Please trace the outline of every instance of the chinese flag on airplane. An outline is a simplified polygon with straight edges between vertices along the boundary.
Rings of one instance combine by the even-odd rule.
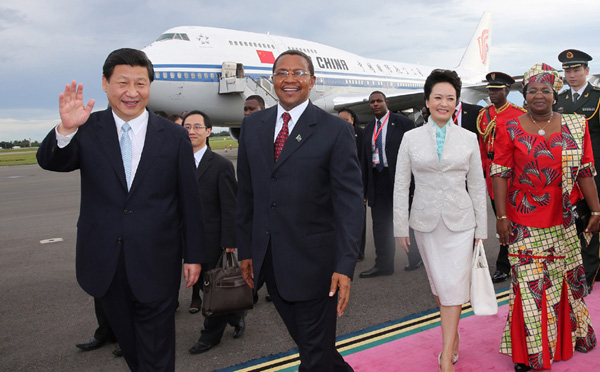
[[[272,52],[270,51],[256,50],[257,53],[261,63],[268,63],[272,64],[275,62],[275,58]]]

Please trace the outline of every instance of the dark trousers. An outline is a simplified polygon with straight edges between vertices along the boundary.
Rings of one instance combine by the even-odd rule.
[[[142,303],[137,301],[130,288],[125,268],[123,255],[121,254],[115,276],[105,296],[100,299],[103,308],[115,332],[126,361],[131,371],[136,372],[143,372],[174,371],[175,367],[175,315],[178,293],[174,291],[173,296],[166,299],[149,303]]]
[[[510,265],[508,257],[508,245],[502,245],[501,243],[500,247],[496,262],[496,271],[502,272],[506,274],[510,274]],[[495,216],[497,216],[494,201],[490,196],[491,203]]]
[[[581,252],[586,279],[587,284],[591,288],[594,283],[599,270],[600,265],[599,248],[600,247],[599,240],[599,234],[593,234],[590,244],[586,246],[586,242],[584,238],[580,238],[582,251]]]
[[[261,271],[259,282],[265,282],[273,303],[287,328],[293,340],[298,346],[301,363],[297,372],[354,372],[351,366],[346,363],[335,347],[337,311],[337,295],[332,297],[327,296],[310,301],[290,302],[283,299],[278,292],[272,265],[271,249],[269,246]]]
[[[364,219],[363,228],[360,245],[359,246],[359,252],[358,259],[360,260],[364,259],[365,255],[366,237],[366,214],[367,208],[365,204],[364,209]]]
[[[389,169],[386,166],[383,171],[379,173],[374,167],[372,170],[373,174],[374,194],[374,201],[371,207],[373,227],[373,236],[376,254],[375,266],[381,270],[394,272],[395,242],[393,227],[393,187],[390,181]],[[411,228],[411,243],[408,254],[409,265],[416,265],[421,259],[416,242],[414,238],[414,233]]]
[[[99,299],[94,298],[94,306],[96,318],[98,323],[98,327],[94,334],[94,338],[100,341],[109,342],[116,342],[116,337],[102,307]]]
[[[240,311],[215,317],[205,318],[204,321],[204,327],[202,331],[199,340],[207,344],[215,345],[219,343],[227,325],[228,324],[234,327],[238,326],[243,319],[246,311]],[[212,262],[208,263],[202,264],[202,269],[198,283],[204,283],[204,274],[206,271],[214,269],[216,266],[217,262]]]

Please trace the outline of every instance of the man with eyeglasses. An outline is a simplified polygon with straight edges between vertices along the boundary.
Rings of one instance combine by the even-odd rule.
[[[248,116],[242,121],[237,164],[239,189],[237,215],[237,232],[239,256],[244,277],[249,286],[257,288],[264,282],[275,306],[299,350],[300,360],[299,371],[353,371],[335,348],[336,316],[342,315],[348,303],[351,280],[358,255],[358,247],[363,223],[362,184],[353,131],[349,123],[314,106],[308,98],[315,81],[314,68],[309,56],[300,51],[288,50],[278,57],[273,66],[273,83],[280,104]]]
[[[559,95],[556,111],[567,114],[579,114],[586,117],[594,155],[594,162],[597,168],[600,163],[600,92],[600,88],[592,85],[587,81],[589,70],[588,63],[593,59],[588,53],[573,49],[568,49],[558,54],[558,59],[562,64],[569,89],[564,90]],[[582,257],[584,265],[586,280],[591,290],[595,280],[599,278],[600,258],[599,234],[595,233],[592,238],[589,245],[585,246],[585,240],[582,238]],[[595,175],[595,180],[598,191],[600,192],[600,175]]]
[[[191,314],[196,313],[200,310],[201,302],[199,293],[203,282],[205,272],[215,268],[223,249],[229,252],[235,252],[236,248],[235,215],[237,187],[233,165],[231,161],[212,151],[207,144],[207,140],[212,131],[212,122],[209,116],[203,112],[195,110],[187,113],[183,120],[182,126],[188,130],[194,153],[199,191],[203,207],[203,219],[205,230],[204,238],[205,246],[205,261],[201,263],[203,268],[198,281],[193,287],[191,304],[189,310]],[[201,336],[189,350],[193,355],[205,352],[219,344],[227,324],[234,327],[233,338],[241,337],[245,329],[244,310],[224,315],[204,319],[204,328],[201,332]]]

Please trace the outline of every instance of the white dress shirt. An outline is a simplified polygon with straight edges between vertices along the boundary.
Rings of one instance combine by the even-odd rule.
[[[135,179],[135,175],[140,161],[145,141],[149,115],[146,109],[142,114],[136,118],[128,122],[131,128],[129,134],[132,144],[132,154],[131,183]],[[58,125],[55,129],[58,148],[63,148],[67,146],[77,132],[77,131],[66,136],[60,134],[57,129]],[[122,126],[125,121],[120,118],[112,111],[118,135],[118,139],[120,140],[123,133]]]
[[[571,87],[572,97],[573,102],[575,102],[575,99],[574,94],[577,93],[579,94],[579,99],[581,99],[586,88],[589,83],[586,83],[583,87],[576,91],[574,91]]]
[[[377,120],[381,120],[382,126],[381,132],[379,135],[382,139],[382,144],[383,154],[380,154],[380,159],[383,163],[384,167],[388,167],[388,163],[385,148],[386,150],[386,144],[387,130],[389,121],[390,111],[388,110],[381,119],[375,118],[375,123],[373,133],[371,140],[372,149],[376,148],[375,147],[375,136],[377,132]],[[377,167],[373,163],[373,168]]]
[[[207,150],[207,146],[205,145],[204,147],[198,150],[194,153],[194,156],[196,168],[198,168],[199,164]]]
[[[306,101],[295,107],[291,110],[287,111],[278,103],[277,115],[277,119],[275,129],[274,138],[273,142],[275,143],[277,137],[283,126],[282,113],[287,112],[291,115],[291,119],[288,123],[288,135],[291,135],[292,131],[296,124],[308,105],[309,101],[310,100],[306,100]]]

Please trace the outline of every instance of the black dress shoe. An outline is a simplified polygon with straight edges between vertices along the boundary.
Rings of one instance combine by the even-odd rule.
[[[492,277],[493,284],[494,283],[500,283],[506,281],[508,278],[508,274],[505,273],[497,270]]]
[[[530,371],[532,368],[529,366],[525,364],[519,363],[515,363],[514,366],[515,371],[518,372],[523,372]]]
[[[374,266],[370,269],[366,271],[360,273],[359,277],[362,278],[370,278],[380,276],[388,276],[393,274],[395,272],[392,270],[382,270]]]
[[[418,269],[422,266],[423,266],[423,261],[421,260],[419,260],[416,264],[412,265],[407,265],[404,267],[404,271],[410,272]]]
[[[123,353],[121,348],[116,348],[118,349],[113,350],[112,353],[115,357],[123,357]]]
[[[205,343],[201,341],[197,341],[188,351],[192,354],[198,354],[203,353],[211,349],[214,345],[218,344],[219,343],[213,344]]]
[[[201,298],[193,298],[189,308],[189,312],[192,314],[198,313],[199,312],[201,308],[202,300]]]
[[[253,296],[253,304],[256,304],[259,298],[258,294],[256,293],[254,293]]]
[[[270,295],[268,294],[265,296],[265,300],[268,302],[272,302],[272,299]]]
[[[238,324],[238,325],[234,327],[233,338],[235,339],[240,338],[243,334],[245,330],[245,321],[243,317]]]
[[[87,341],[83,343],[76,344],[76,347],[84,351],[89,351],[97,349],[103,346],[106,342],[106,341],[95,339],[97,338],[93,337]]]

